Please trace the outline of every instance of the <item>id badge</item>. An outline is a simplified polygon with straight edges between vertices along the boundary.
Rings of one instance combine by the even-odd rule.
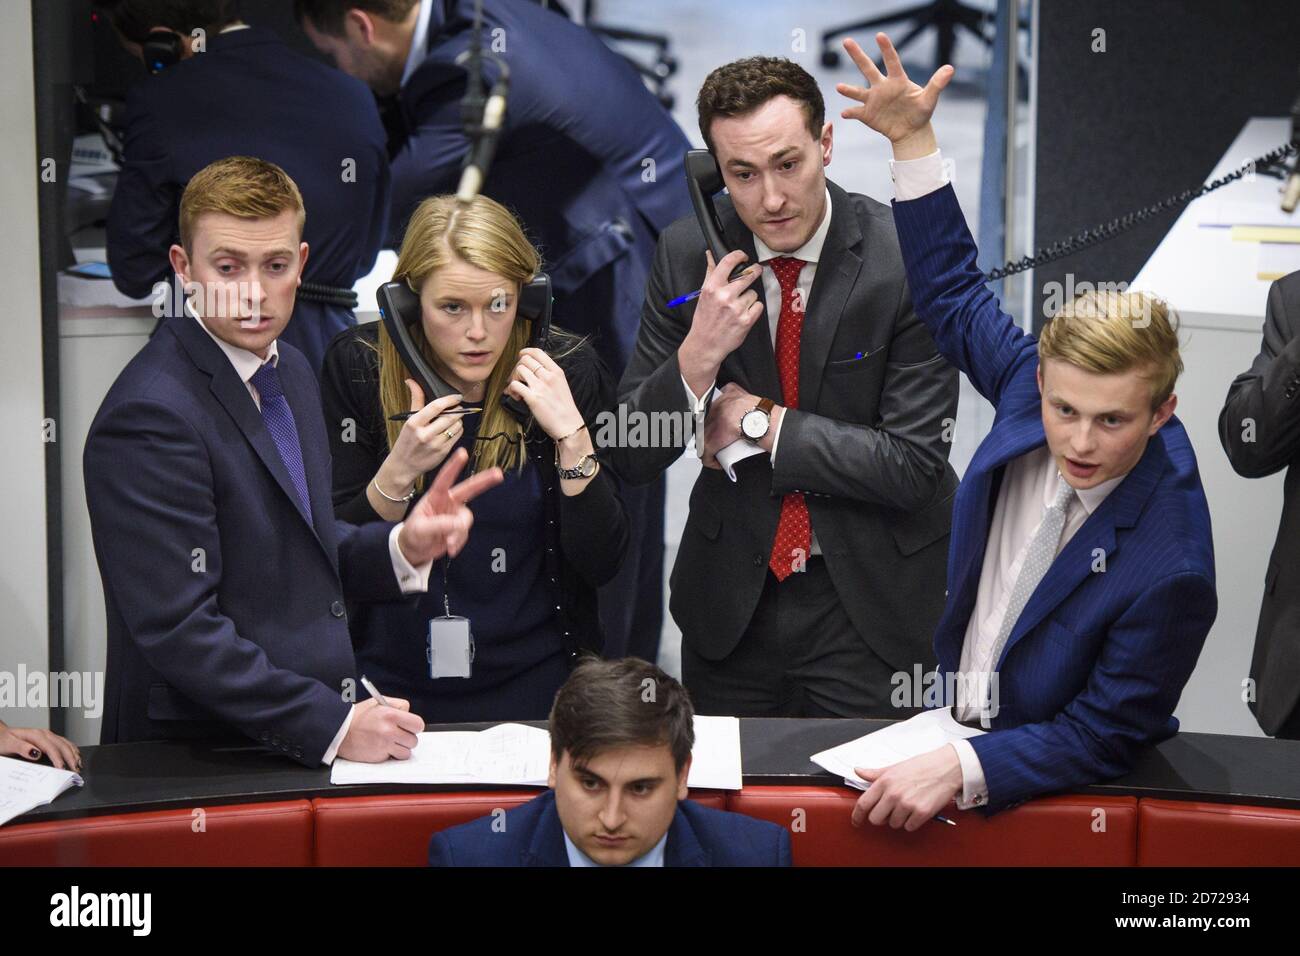
[[[426,654],[428,662],[430,678],[456,677],[467,678],[471,676],[474,646],[469,619],[461,616],[443,616],[430,619]]]

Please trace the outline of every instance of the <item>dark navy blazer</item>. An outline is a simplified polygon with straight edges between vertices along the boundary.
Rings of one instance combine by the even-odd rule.
[[[569,867],[563,829],[555,805],[554,790],[548,790],[527,803],[506,812],[503,827],[493,828],[498,818],[491,815],[435,833],[430,841],[429,860],[430,866]],[[777,825],[740,814],[709,809],[689,800],[681,800],[670,825],[664,851],[665,867],[754,866],[790,866],[791,860],[789,832]]]
[[[109,391],[90,428],[84,455],[85,486],[107,613],[107,684],[101,743],[224,735],[236,730],[309,766],[317,766],[347,715],[356,673],[345,614],[344,595],[353,600],[397,600],[401,594],[388,551],[389,522],[355,526],[334,520],[331,498],[331,465],[315,376],[300,351],[279,342],[279,374],[299,433],[312,514],[308,521],[260,412],[229,359],[196,320],[187,315],[171,319],[128,364]]]
[[[510,69],[508,108],[483,193],[512,209],[541,250],[556,293],[556,323],[581,333],[601,332],[597,347],[616,372],[621,372],[634,346],[645,283],[659,232],[690,210],[682,162],[690,143],[630,65],[587,30],[534,3],[511,0],[484,0],[484,46],[497,49]],[[427,196],[455,191],[468,144],[460,113],[466,73],[453,61],[469,44],[474,0],[432,0],[427,54],[401,90],[398,100],[398,131],[392,153],[393,190],[390,223],[395,245],[416,205]],[[490,82],[497,70],[484,68]]]
[[[990,733],[971,739],[987,779],[990,809],[1000,809],[1040,793],[1078,787],[1127,772],[1138,749],[1171,736],[1179,727],[1173,713],[1215,617],[1217,604],[1210,518],[1192,447],[1182,423],[1174,416],[1150,440],[1142,458],[1090,516],[1055,559],[1019,617],[998,662],[1000,706]],[[976,250],[951,185],[923,197],[894,204],[894,217],[916,311],[930,330],[939,349],[996,408],[994,424],[972,458],[955,498],[948,567],[949,596],[934,641],[942,672],[956,672],[975,601],[998,487],[1007,462],[1046,444],[1037,381],[1037,341],[1000,308],[976,264]]]
[[[139,81],[128,94],[124,159],[107,224],[107,250],[114,283],[125,295],[148,297],[157,281],[172,278],[167,249],[179,240],[178,217],[181,194],[192,175],[216,160],[235,155],[256,156],[280,165],[298,185],[307,211],[303,239],[311,246],[303,280],[347,288],[370,271],[386,231],[389,181],[385,134],[373,97],[364,84],[295,51],[270,30],[251,27],[208,37],[206,51]],[[300,299],[281,340],[298,347],[318,370],[328,341],[356,320],[349,309]]]

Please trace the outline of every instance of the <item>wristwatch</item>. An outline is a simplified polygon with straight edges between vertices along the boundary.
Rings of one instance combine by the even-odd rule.
[[[591,478],[596,474],[598,462],[593,454],[584,454],[577,462],[573,468],[565,468],[560,465],[557,447],[556,460],[556,469],[560,479],[570,479]]]
[[[769,429],[771,412],[775,404],[773,400],[768,398],[763,398],[758,401],[757,405],[742,417],[740,424],[742,434],[749,439],[756,441],[765,436]]]

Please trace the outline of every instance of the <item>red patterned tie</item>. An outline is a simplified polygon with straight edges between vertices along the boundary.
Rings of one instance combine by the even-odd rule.
[[[798,278],[806,262],[792,257],[779,257],[767,261],[778,280],[781,290],[781,307],[775,343],[775,354],[783,395],[782,404],[787,408],[799,408],[799,362],[801,333],[804,316],[804,306],[797,288]],[[803,493],[784,494],[777,530],[768,566],[779,581],[783,581],[798,567],[802,567],[811,549],[811,521]]]

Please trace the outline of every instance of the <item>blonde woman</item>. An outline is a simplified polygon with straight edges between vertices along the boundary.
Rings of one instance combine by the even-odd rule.
[[[482,195],[463,210],[448,196],[425,199],[407,225],[394,278],[405,281],[419,296],[421,316],[411,329],[430,367],[457,393],[430,402],[410,376],[381,323],[360,326],[338,336],[327,351],[322,376],[323,403],[333,452],[335,514],[345,521],[399,520],[428,475],[458,446],[470,451],[469,470],[502,467],[506,481],[475,502],[475,534],[460,556],[433,566],[427,592],[416,601],[357,607],[350,622],[359,671],[382,691],[410,700],[412,709],[431,722],[544,718],[580,649],[600,649],[603,642],[596,615],[596,588],[614,576],[628,547],[627,521],[613,474],[597,455],[588,423],[613,403],[613,379],[587,342],[555,328],[542,349],[528,347],[532,323],[516,315],[520,290],[540,269],[540,257],[509,210]],[[428,659],[430,622],[448,614],[469,619],[474,651],[469,676],[444,676]],[[501,405],[504,394],[525,402],[532,416],[527,428]]]

